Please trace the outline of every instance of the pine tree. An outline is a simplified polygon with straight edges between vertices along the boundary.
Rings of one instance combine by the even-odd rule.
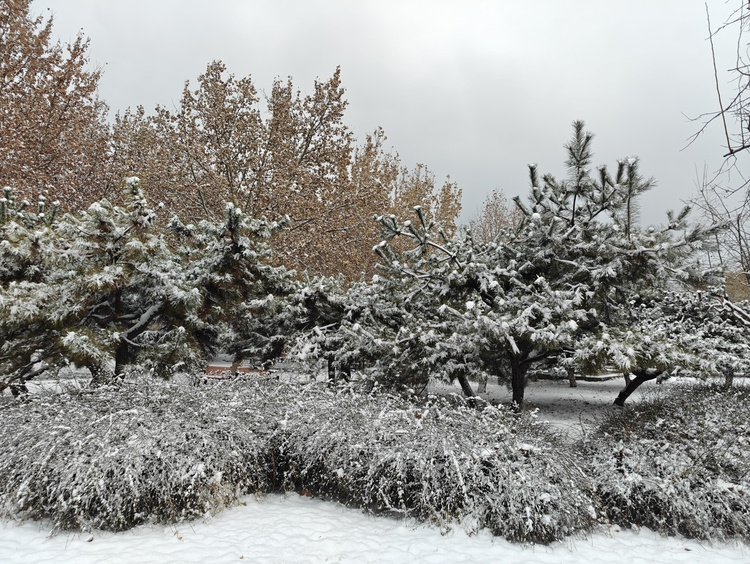
[[[373,377],[390,384],[425,385],[431,375],[459,381],[466,395],[474,395],[467,375],[482,379],[496,376],[510,383],[515,405],[522,405],[528,367],[553,355],[562,355],[591,372],[611,363],[645,374],[677,366],[687,355],[681,342],[662,332],[659,342],[676,353],[648,356],[646,344],[655,342],[653,332],[634,325],[634,305],[645,296],[662,294],[675,285],[705,284],[713,280],[696,255],[718,228],[687,225],[688,209],[669,215],[666,229],[640,228],[634,221],[634,200],[654,183],[639,177],[636,159],[620,166],[614,181],[603,166],[592,176],[591,134],[584,131],[583,122],[575,122],[572,140],[566,145],[568,180],[559,181],[549,174],[540,179],[536,166],[530,166],[531,189],[528,203],[515,199],[522,218],[489,242],[476,241],[468,232],[449,238],[416,207],[417,221],[399,222],[395,216],[379,216],[386,240],[375,248],[381,258],[380,275],[366,291],[358,287],[359,312],[349,326],[342,324],[348,351],[358,350]]]
[[[5,221],[0,226],[0,373],[8,375],[6,384],[72,363],[90,370],[95,385],[123,377],[130,368],[169,378],[176,371],[200,370],[220,348],[261,362],[279,354],[281,333],[291,326],[287,298],[298,290],[293,273],[271,265],[267,239],[280,225],[250,218],[230,204],[224,223],[203,222],[196,227],[173,221],[171,235],[156,227],[158,212],[149,206],[137,178],[129,178],[121,207],[104,200],[97,201],[81,214],[58,217],[45,214],[42,206],[33,214],[15,202],[9,190],[0,210]]]

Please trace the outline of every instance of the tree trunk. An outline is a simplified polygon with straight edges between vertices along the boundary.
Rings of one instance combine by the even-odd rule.
[[[528,365],[518,358],[511,358],[511,383],[512,393],[513,409],[517,411],[521,410],[523,405],[526,380],[526,374],[528,369]]]
[[[460,385],[464,395],[467,399],[468,405],[472,407],[477,407],[476,395],[470,383],[467,378],[465,370],[457,370],[454,375]]]
[[[575,373],[575,369],[572,365],[567,368],[567,375],[569,382],[569,387],[573,388],[577,387],[577,383]]]
[[[13,384],[9,385],[11,393],[15,397],[24,396],[24,397],[28,395],[28,389],[24,380],[20,378],[19,382],[21,383]]]
[[[733,387],[734,374],[734,370],[730,369],[729,369],[725,371],[725,379],[724,386],[727,390]]]
[[[333,364],[333,359],[334,358],[330,357],[327,360],[327,365],[328,379],[329,385],[335,383],[335,368]]]
[[[623,407],[626,400],[641,384],[647,381],[655,379],[663,372],[661,371],[656,371],[652,373],[642,370],[643,371],[634,372],[635,379],[631,380],[621,392],[615,400],[613,405]]]
[[[114,374],[104,366],[91,364],[84,367],[88,369],[92,376],[90,386],[95,387],[110,383],[114,380]]]
[[[482,379],[478,384],[478,386],[477,393],[486,393],[487,385],[487,379]]]
[[[115,354],[115,361],[114,376],[118,377],[122,374],[123,368],[132,362],[132,360],[129,345],[125,340],[121,340]]]
[[[631,384],[630,372],[624,372],[623,375],[625,381],[625,385],[628,386]]]

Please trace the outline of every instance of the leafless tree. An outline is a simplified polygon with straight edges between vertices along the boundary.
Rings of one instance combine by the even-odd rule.
[[[716,238],[717,248],[709,257],[727,269],[727,291],[733,299],[750,299],[750,179],[744,166],[750,153],[750,81],[750,2],[746,0],[734,1],[736,7],[717,28],[713,26],[709,10],[706,4],[706,17],[709,44],[711,50],[718,109],[698,117],[704,124],[689,140],[691,144],[714,122],[719,122],[723,131],[725,144],[722,165],[710,174],[706,168],[698,179],[698,193],[691,203],[703,212],[704,218],[713,223],[723,223],[727,228]],[[721,63],[717,61],[716,40],[731,37],[734,44],[734,59],[726,70],[721,71]],[[727,77],[728,72],[732,95],[729,99],[722,96],[722,85]]]

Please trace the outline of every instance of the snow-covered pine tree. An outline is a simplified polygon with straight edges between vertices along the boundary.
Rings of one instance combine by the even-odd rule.
[[[685,291],[721,282],[716,272],[705,268],[699,258],[721,226],[688,225],[689,206],[677,214],[669,211],[667,226],[642,228],[636,223],[638,197],[654,185],[653,179],[645,179],[640,175],[638,158],[619,160],[615,179],[611,178],[605,167],[600,167],[594,177],[590,172],[592,135],[584,131],[582,122],[575,122],[572,141],[567,144],[569,179],[560,183],[548,174],[539,182],[535,166],[530,166],[531,188],[529,207],[516,200],[528,223],[540,214],[540,221],[548,226],[549,240],[541,243],[562,267],[555,276],[557,284],[585,286],[589,305],[596,314],[597,324],[594,331],[581,332],[576,338],[574,359],[584,372],[594,372],[608,365],[637,376],[618,399],[619,405],[641,383],[662,373],[685,365],[689,354],[669,330],[665,330],[660,307],[645,309],[638,307],[645,302],[655,304],[678,288]]]
[[[129,365],[167,378],[178,370],[200,369],[219,348],[239,347],[244,354],[264,359],[278,353],[279,327],[287,327],[289,314],[281,299],[297,289],[291,273],[282,268],[268,265],[269,252],[266,239],[278,225],[247,218],[235,207],[229,206],[224,224],[205,222],[196,228],[173,222],[173,234],[155,228],[156,212],[149,207],[137,177],[126,180],[125,206],[119,207],[101,199],[78,216],[67,214],[53,221],[42,210],[32,215],[6,195],[0,237],[0,373],[7,375],[6,384],[70,363],[89,369],[96,384],[121,376]]]
[[[271,264],[272,252],[268,242],[272,235],[284,226],[287,220],[271,221],[249,217],[233,203],[227,203],[225,209],[225,222],[219,223],[204,220],[195,225],[186,225],[176,218],[172,219],[170,227],[178,241],[176,252],[186,266],[185,275],[191,286],[201,289],[202,301],[200,309],[195,312],[196,320],[217,331],[218,342],[222,350],[233,353],[235,360],[248,359],[261,364],[280,357],[297,328],[298,318],[304,315],[304,309],[299,302],[299,294],[302,288],[293,271]]]
[[[381,217],[380,221],[389,236],[410,238],[416,247],[396,258],[388,243],[380,245],[379,251],[383,257],[383,278],[400,282],[410,314],[398,331],[400,348],[411,345],[402,355],[422,367],[422,373],[458,380],[466,396],[474,395],[467,376],[478,378],[497,377],[511,383],[514,404],[521,407],[527,369],[534,363],[543,360],[551,354],[571,347],[578,332],[596,323],[587,305],[587,295],[582,286],[557,285],[557,268],[551,248],[542,241],[548,236],[538,213],[516,232],[507,231],[490,244],[477,243],[468,233],[437,243],[436,226],[425,224],[418,209],[419,223],[399,223],[393,217]]]
[[[627,398],[644,382],[656,378],[666,372],[699,377],[724,377],[727,386],[731,386],[735,374],[750,374],[750,314],[739,306],[730,302],[717,287],[707,291],[692,290],[655,292],[645,291],[631,300],[619,323],[581,341],[576,352],[576,360],[589,371],[607,365],[634,376],[615,400],[615,404],[622,406]]]
[[[459,380],[467,396],[473,394],[466,375],[498,376],[510,381],[515,405],[522,405],[527,368],[553,354],[571,354],[590,344],[590,338],[627,334],[626,330],[615,333],[610,327],[626,328],[631,301],[643,291],[664,292],[673,284],[704,283],[708,279],[695,255],[718,227],[706,228],[686,225],[687,209],[677,216],[671,215],[666,229],[640,229],[633,219],[637,197],[654,183],[639,176],[637,158],[620,162],[614,180],[603,166],[592,176],[591,134],[584,131],[584,124],[576,121],[572,139],[566,146],[569,177],[562,182],[547,174],[540,179],[535,165],[530,166],[531,191],[528,204],[515,199],[522,216],[520,222],[485,245],[474,240],[470,233],[441,239],[438,226],[427,224],[417,208],[418,222],[399,223],[394,216],[379,216],[387,239],[376,249],[383,259],[376,297],[379,307],[357,321],[361,347],[378,347],[381,357],[373,362],[374,373],[387,381],[424,381],[430,374]],[[612,354],[575,355],[575,359],[592,371],[611,361]],[[412,249],[397,253],[388,241],[394,237],[412,241]],[[378,318],[389,311],[386,321]]]
[[[0,333],[4,336],[2,348],[3,373],[22,378],[24,373],[57,367],[70,362],[89,369],[96,384],[120,376],[127,365],[143,360],[158,373],[166,375],[176,368],[196,365],[210,343],[195,340],[197,326],[183,322],[201,302],[200,290],[185,284],[179,261],[170,251],[164,237],[153,231],[155,212],[148,206],[137,179],[131,178],[126,181],[126,207],[112,206],[106,199],[96,202],[78,216],[67,214],[41,230],[12,221],[3,225],[2,246],[12,251],[3,253],[3,265],[9,264],[6,257],[17,253],[34,254],[33,269],[27,268],[13,279],[4,278],[0,293]]]

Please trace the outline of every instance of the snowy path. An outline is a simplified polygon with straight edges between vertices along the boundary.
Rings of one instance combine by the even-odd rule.
[[[80,535],[61,534],[52,538],[36,523],[0,525],[0,560],[1,564],[52,563],[100,564],[173,563],[311,563],[334,562],[379,563],[436,563],[485,562],[557,564],[577,563],[598,564],[749,563],[750,545],[706,545],[683,539],[663,538],[647,530],[637,533],[616,530],[607,535],[599,533],[588,539],[571,540],[551,547],[514,545],[486,534],[470,537],[458,530],[442,536],[436,528],[380,517],[373,517],[339,505],[289,494],[268,496],[260,500],[250,497],[245,498],[246,505],[228,509],[207,523],[199,521],[174,527],[149,526],[118,534],[100,532]]]

